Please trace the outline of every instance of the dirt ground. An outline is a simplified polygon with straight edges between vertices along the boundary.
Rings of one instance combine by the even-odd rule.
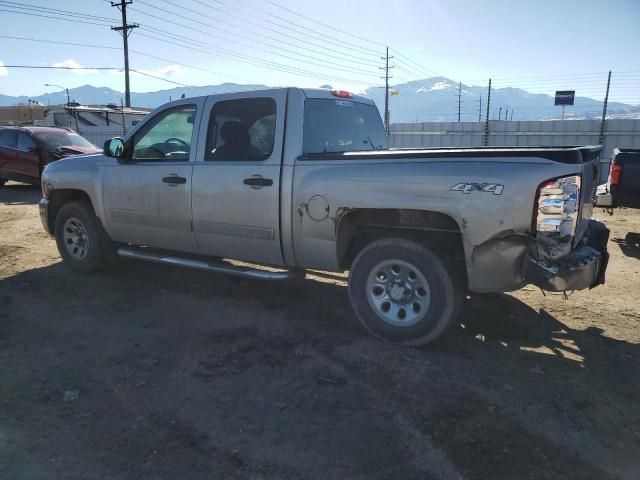
[[[37,209],[39,190],[10,183],[0,193],[0,479],[280,479],[284,478],[497,479],[640,479],[640,211],[618,210],[612,217],[597,211],[612,230],[607,284],[592,291],[577,292],[567,299],[530,288],[514,293],[468,298],[457,326],[435,345],[420,349],[397,348],[370,337],[354,322],[343,284],[317,277],[283,283],[266,283],[134,262],[90,277],[73,273],[61,264],[54,242],[42,230]]]

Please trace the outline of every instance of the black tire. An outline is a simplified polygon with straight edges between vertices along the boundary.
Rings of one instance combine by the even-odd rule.
[[[75,201],[66,204],[59,210],[55,220],[55,236],[58,249],[63,261],[74,270],[83,273],[92,273],[103,268],[105,261],[105,250],[101,227],[92,208],[86,201]],[[73,241],[65,237],[65,227],[68,236],[72,234],[71,225],[68,221],[84,229],[82,236],[85,240],[86,252],[81,258]],[[78,222],[72,222],[73,218]]]
[[[455,270],[447,258],[436,254],[426,247],[412,241],[400,238],[389,238],[372,242],[358,254],[352,264],[349,279],[349,297],[357,317],[365,328],[375,336],[389,342],[411,346],[420,346],[433,341],[444,333],[453,322],[458,314],[463,296],[463,289]],[[372,306],[375,289],[382,291],[374,278],[386,278],[374,271],[379,265],[391,264],[391,277],[393,277],[394,261],[400,261],[400,270],[404,269],[408,272],[407,277],[418,275],[418,279],[409,281],[421,283],[420,274],[428,285],[423,297],[416,298],[420,289],[416,288],[414,293],[408,293],[414,288],[401,289],[407,296],[394,303],[389,289],[394,280],[386,284],[379,298],[388,298],[390,302],[382,301],[377,309]],[[399,315],[401,310],[408,311],[407,317],[412,316],[411,323],[401,326],[390,322],[403,322]],[[385,304],[392,304],[391,314],[387,313],[387,321],[383,317]],[[412,297],[419,301],[416,313],[412,303]],[[398,318],[389,320],[388,316],[393,316],[393,312],[397,312]]]

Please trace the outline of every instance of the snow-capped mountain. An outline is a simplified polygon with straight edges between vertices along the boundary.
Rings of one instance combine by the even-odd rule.
[[[393,90],[398,93],[389,97],[391,122],[440,121],[457,121],[458,107],[458,83],[443,77],[434,77],[396,85]],[[519,120],[535,120],[560,118],[561,112],[560,107],[554,105],[554,91],[548,95],[532,93],[516,88],[492,88],[491,94],[490,119],[497,119],[499,114],[503,120],[508,111],[508,119]],[[487,86],[473,86],[461,84],[461,121],[471,121],[486,120]],[[597,118],[601,116],[603,104],[601,100],[580,96],[578,90],[574,106],[566,107],[565,118]],[[640,118],[640,107],[609,101],[607,116],[615,117]],[[367,93],[382,110],[384,103],[384,89],[369,88]]]

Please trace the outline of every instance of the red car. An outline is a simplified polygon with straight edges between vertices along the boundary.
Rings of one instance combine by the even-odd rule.
[[[0,127],[0,188],[8,180],[17,181],[39,185],[42,170],[46,164],[64,157],[77,154],[100,153],[100,149],[70,129],[46,127]]]

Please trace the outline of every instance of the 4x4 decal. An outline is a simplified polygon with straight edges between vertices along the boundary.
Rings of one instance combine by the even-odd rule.
[[[456,191],[461,192],[465,194],[469,194],[474,191],[484,192],[488,193],[492,193],[495,195],[501,195],[505,186],[501,184],[489,183],[458,183],[450,188],[450,191]]]

